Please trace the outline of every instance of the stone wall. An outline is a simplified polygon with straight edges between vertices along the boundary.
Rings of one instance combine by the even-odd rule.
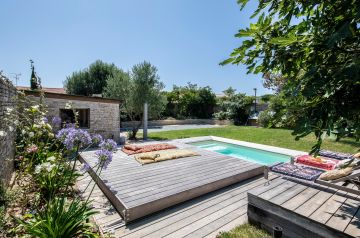
[[[231,125],[234,123],[230,120],[226,120],[206,119],[191,119],[179,120],[173,119],[171,120],[157,120],[149,121],[148,124],[149,127],[153,127],[169,125],[187,125],[191,124],[200,125]],[[125,122],[122,122],[122,128],[129,128],[139,123],[139,121],[129,121]]]
[[[90,109],[90,126],[87,130],[91,133],[97,133],[101,134],[105,138],[112,138],[118,142],[119,142],[120,132],[120,120],[119,103],[112,103],[100,102],[68,99],[52,98],[45,97],[44,103],[48,108],[48,117],[60,116],[60,109],[65,109],[65,105],[68,103],[72,104],[73,108],[78,109]]]
[[[12,174],[14,170],[14,161],[13,161],[15,153],[15,132],[10,132],[5,125],[3,120],[5,115],[5,111],[9,108],[14,108],[16,103],[16,98],[17,90],[7,78],[3,76],[0,71],[0,131],[6,132],[6,136],[0,137],[0,180],[5,184],[9,184]]]

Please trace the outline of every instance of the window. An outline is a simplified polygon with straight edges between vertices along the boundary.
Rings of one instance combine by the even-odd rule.
[[[78,114],[78,119],[79,127],[82,128],[89,128],[90,126],[90,109],[75,109],[75,110]],[[60,115],[62,123],[75,123],[75,117],[74,113],[72,109],[60,109]]]

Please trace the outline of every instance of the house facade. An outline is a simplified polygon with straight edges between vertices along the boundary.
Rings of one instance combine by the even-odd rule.
[[[47,107],[48,113],[48,118],[56,117],[60,117],[62,123],[75,123],[74,109],[77,113],[79,127],[87,130],[91,133],[96,133],[100,134],[105,138],[111,138],[118,142],[120,138],[120,102],[117,100],[98,97],[92,97],[50,92],[44,91],[44,103]],[[21,90],[29,97],[31,97],[37,100],[41,97],[39,91],[25,90]],[[72,105],[72,109],[67,108],[68,103]]]

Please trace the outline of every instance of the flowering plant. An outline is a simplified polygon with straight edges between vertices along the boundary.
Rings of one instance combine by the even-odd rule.
[[[58,116],[51,119],[46,117],[46,108],[42,103],[42,98],[39,103],[30,101],[24,94],[19,93],[16,108],[7,108],[5,120],[1,124],[0,135],[0,139],[6,139],[10,133],[16,133],[16,159],[20,169],[17,175],[26,180],[24,188],[31,191],[29,195],[24,192],[24,197],[40,197],[33,202],[26,204],[33,204],[26,208],[37,211],[34,215],[24,215],[35,217],[30,222],[25,217],[19,221],[23,225],[25,234],[33,234],[34,224],[44,224],[42,231],[38,230],[37,236],[44,237],[52,236],[58,227],[63,227],[67,224],[75,224],[74,228],[74,232],[81,232],[77,234],[88,234],[89,236],[93,233],[88,230],[89,226],[85,225],[89,214],[93,214],[92,209],[88,207],[88,201],[94,189],[94,185],[85,203],[81,203],[72,189],[80,173],[76,171],[76,165],[79,154],[92,146],[100,146],[100,149],[95,153],[98,159],[97,163],[92,168],[85,163],[85,169],[95,169],[100,174],[102,170],[107,168],[111,162],[117,146],[115,141],[108,139],[104,141],[101,135],[90,135],[86,130],[78,129],[76,119],[74,124],[66,125],[61,129],[61,120]],[[61,221],[52,217],[45,217],[54,211],[59,216],[65,215],[72,211],[76,211],[75,217]],[[69,198],[73,201],[68,205],[65,198]],[[16,177],[15,181],[22,181]],[[24,184],[18,183],[20,187]],[[71,108],[70,104],[66,107]]]

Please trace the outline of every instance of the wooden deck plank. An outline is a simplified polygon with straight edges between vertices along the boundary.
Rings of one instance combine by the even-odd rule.
[[[150,234],[145,235],[148,237],[160,237],[171,234],[172,237],[182,237],[182,234],[187,231],[192,230],[195,222],[203,218],[207,219],[212,214],[216,212],[221,212],[223,215],[225,208],[225,212],[228,211],[228,206],[231,206],[232,209],[236,209],[234,207],[243,205],[247,203],[246,196],[246,191],[221,202],[219,202],[210,207],[196,213],[194,213],[190,216],[186,216],[185,213],[186,219],[181,219],[176,222],[166,226],[161,229],[156,229],[156,231]],[[266,191],[272,188],[272,186],[262,186],[260,185],[257,191],[262,192]],[[275,180],[272,185],[275,186],[278,184],[281,184],[282,181]],[[186,231],[173,232],[178,229],[180,228],[185,228]]]
[[[233,220],[228,222],[223,226],[216,229],[210,233],[203,237],[208,238],[212,238],[216,237],[219,233],[224,232],[230,231],[236,227],[240,225],[244,224],[248,222],[248,219],[247,214],[245,214],[238,217]]]
[[[315,211],[323,205],[334,193],[333,193],[328,190],[323,190],[325,191],[320,190],[320,191],[296,209],[294,211],[297,213],[307,217],[309,216]]]
[[[205,219],[206,223],[201,227],[185,236],[185,237],[189,238],[192,237],[196,238],[199,237],[203,237],[225,225],[237,218],[246,216],[247,210],[247,201],[246,204],[235,210],[231,211],[225,215],[220,217],[216,217],[213,221]]]
[[[129,224],[131,230],[127,231],[128,234],[133,233],[130,237],[142,237],[157,230],[167,226],[187,217],[197,213],[205,209],[238,195],[242,193],[246,193],[250,189],[257,187],[264,187],[264,180],[260,178],[252,182],[241,182],[232,186],[214,192],[210,194],[207,194],[192,200],[176,206],[167,210],[165,216],[163,212],[160,213],[140,221],[141,223],[141,227],[133,228],[133,224]],[[270,178],[276,178],[275,176]]]
[[[120,163],[116,168],[114,165],[113,173],[106,173],[106,177],[111,177],[115,185],[116,181],[120,181],[124,182],[128,181],[129,175],[131,175],[133,179],[140,178],[144,178],[144,176],[150,176],[162,174],[171,172],[175,172],[181,169],[188,169],[192,167],[203,166],[207,164],[218,163],[222,161],[227,161],[231,160],[234,161],[234,158],[224,156],[220,156],[216,157],[215,155],[211,157],[206,157],[206,163],[203,161],[205,158],[197,157],[180,158],[174,160],[164,161],[156,163],[150,168],[146,167],[153,164],[148,164],[140,166],[135,166],[132,171],[127,168],[122,168]],[[172,163],[176,160],[186,160],[188,163]]]
[[[314,212],[311,214],[310,218],[317,221],[321,223],[326,223],[338,209],[338,208],[342,206],[342,205],[346,199],[346,194],[348,193],[339,192],[335,194],[334,194],[325,202]]]
[[[158,193],[157,193],[150,195],[152,196],[142,197],[136,200],[132,200],[128,202],[127,201],[128,207],[132,207],[137,205],[146,203],[166,197],[173,194],[183,192],[189,190],[189,189],[198,187],[198,186],[210,184],[213,182],[219,181],[222,179],[229,178],[232,176],[238,175],[245,174],[252,170],[252,169],[256,169],[259,167],[256,165],[251,165],[251,166],[243,168],[237,171],[229,172],[224,174],[224,173],[218,175],[210,178],[206,178],[186,185],[177,187],[173,189],[166,190]]]
[[[351,221],[346,228],[344,232],[352,236],[357,237],[359,238],[360,236],[360,210],[359,208]]]
[[[203,204],[195,209],[180,214],[172,217],[159,223],[152,225],[152,227],[148,227],[147,229],[143,229],[138,232],[125,236],[125,237],[129,238],[133,237],[133,238],[146,236],[147,237],[162,237],[166,235],[170,234],[177,230],[202,218],[206,217],[227,206],[235,203],[238,201],[246,200],[246,195],[244,192],[224,200],[218,201],[220,202],[213,201],[213,203],[207,204]]]
[[[277,204],[279,205],[284,203],[288,201],[302,192],[308,187],[298,183],[294,187],[293,187],[289,189],[286,193],[279,194],[272,198],[271,199],[270,201],[275,204]]]
[[[263,198],[264,199],[269,200],[274,197],[290,189],[296,185],[294,182],[285,180],[285,182],[281,184],[281,186],[274,187],[274,188],[268,191],[264,192],[260,194],[259,193],[259,197]]]
[[[133,181],[133,183],[129,184],[124,184],[126,185],[121,184],[118,186],[110,185],[112,189],[118,189],[122,191],[122,193],[126,194],[134,191],[135,190],[139,192],[143,188],[149,188],[149,185],[159,185],[159,183],[166,185],[174,184],[180,182],[178,181],[186,180],[186,178],[191,178],[194,174],[196,175],[207,176],[216,172],[221,172],[217,166],[222,166],[223,170],[230,169],[233,167],[243,167],[251,164],[242,164],[224,163],[220,163],[215,165],[207,165],[207,166],[191,168],[191,169],[183,171],[180,170],[179,174],[173,174],[172,178],[169,174],[159,176],[155,176],[150,178],[148,177],[138,180]],[[163,179],[166,178],[166,180]]]
[[[237,166],[231,166],[229,167],[224,167],[224,170],[221,171],[217,170],[211,170],[207,173],[200,176],[198,176],[195,174],[188,176],[183,180],[176,181],[170,181],[170,183],[165,183],[165,185],[159,186],[159,184],[155,184],[145,189],[134,192],[126,192],[122,191],[118,196],[122,201],[131,202],[136,200],[140,200],[142,198],[147,198],[147,200],[151,200],[151,196],[155,196],[158,198],[158,194],[166,193],[165,195],[169,194],[176,189],[182,188],[187,189],[191,188],[200,184],[205,183],[205,181],[209,181],[209,182],[217,180],[222,178],[231,176],[237,174],[241,171],[246,171],[249,169],[256,168],[252,166],[254,165],[250,165],[244,168],[243,165]],[[182,189],[177,191],[183,191]]]
[[[200,235],[201,233],[200,229],[206,227],[204,226],[208,226],[209,229],[213,229],[211,227],[211,223],[212,223],[219,219],[226,219],[225,216],[234,211],[238,211],[241,215],[246,213],[246,209],[247,201],[246,196],[241,200],[237,202],[232,203],[222,209],[212,213],[212,214],[206,216],[191,223],[191,226],[187,225],[181,228],[176,231],[165,236],[166,237],[184,237],[189,236],[189,234],[193,233],[197,230]],[[192,237],[202,237],[200,236],[193,236],[197,234],[193,234]],[[206,232],[205,235],[208,233],[210,232]],[[157,236],[153,236],[154,238]],[[177,227],[181,227],[181,224],[180,226]]]
[[[215,204],[220,201],[230,198],[239,193],[248,191],[248,190],[258,186],[262,186],[264,184],[264,180],[261,178],[257,178],[253,179],[250,179],[227,187],[202,196],[183,203],[167,209],[148,217],[143,218],[135,222],[128,225],[129,230],[132,232],[142,229],[147,226],[153,227],[153,224],[166,220],[168,221],[169,218],[180,214],[189,210],[197,212],[192,209],[197,209],[197,207],[201,205],[206,206],[211,206],[211,203]],[[272,176],[271,179],[277,178],[276,176]]]
[[[301,206],[301,205],[307,201],[312,197],[316,195],[319,191],[318,189],[311,187],[307,187],[307,188],[297,195],[290,200],[287,201],[281,205],[283,207],[290,210],[294,210]]]
[[[300,238],[304,237],[321,238],[331,238],[350,237],[342,232],[324,224],[314,221],[308,218],[293,211],[284,208],[280,205],[277,205],[261,198],[251,193],[251,190],[248,194],[249,205],[248,208],[248,214],[250,222],[260,225],[269,231],[271,231],[273,226],[276,225],[280,226],[284,228],[283,232],[283,236],[286,237]]]
[[[353,218],[355,214],[358,210],[359,209],[360,201],[357,199],[347,198],[346,200],[341,206],[333,215],[328,221],[326,224],[327,225],[334,228],[338,230],[344,231]]]

